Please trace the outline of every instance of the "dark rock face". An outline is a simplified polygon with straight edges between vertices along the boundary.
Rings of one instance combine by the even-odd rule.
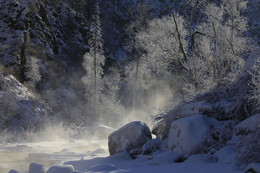
[[[151,133],[149,128],[146,124],[139,121],[134,121],[136,122],[132,122],[122,127],[116,131],[109,135],[108,140],[108,144],[110,155],[112,155],[121,152],[126,151],[131,152],[129,151],[137,148],[141,148],[146,142],[152,138]]]

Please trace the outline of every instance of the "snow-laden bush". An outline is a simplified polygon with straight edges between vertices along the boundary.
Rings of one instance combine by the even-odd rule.
[[[17,99],[14,97],[16,96],[11,93],[0,92],[0,125],[1,129],[0,130],[2,130],[9,127],[10,123],[10,119],[16,115],[17,115],[18,111]]]
[[[249,72],[251,76],[251,79],[250,84],[249,84],[252,90],[252,92],[250,96],[249,96],[252,101],[254,102],[255,106],[259,111],[260,109],[260,55],[255,61],[254,65],[252,66],[252,70]]]
[[[216,127],[212,129],[211,134],[212,135],[208,138],[207,143],[208,152],[211,154],[223,147],[224,147],[227,141],[230,140],[233,134],[233,124],[230,120],[230,122],[225,122],[223,126]]]
[[[40,68],[39,61],[36,57],[32,56],[29,56],[27,59],[26,65],[26,69],[25,73],[26,77],[28,80],[29,86],[30,84],[33,89],[37,83],[41,80]]]
[[[242,166],[247,165],[251,163],[260,163],[260,129],[258,129],[258,130],[254,132],[247,135],[241,136],[240,137],[241,142],[236,145],[238,153],[237,158],[237,164]]]
[[[235,126],[235,129],[236,135],[246,135],[250,133],[254,132],[259,128],[260,120],[260,113],[255,115],[254,115],[241,122]]]

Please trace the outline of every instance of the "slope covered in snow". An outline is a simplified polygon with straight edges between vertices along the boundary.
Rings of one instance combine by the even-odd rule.
[[[0,88],[1,120],[0,124],[1,130],[14,131],[21,132],[24,130],[33,129],[37,130],[41,125],[41,121],[48,116],[48,109],[42,102],[37,99],[36,95],[29,91],[27,87],[26,87],[18,81],[11,75],[4,75],[2,72],[0,75],[1,81]],[[2,142],[7,139],[0,139],[0,142]],[[13,141],[8,141],[11,142]]]

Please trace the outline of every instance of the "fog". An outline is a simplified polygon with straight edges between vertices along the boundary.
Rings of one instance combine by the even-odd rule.
[[[76,129],[67,128],[61,124],[57,124],[54,126],[46,126],[44,130],[37,132],[27,132],[22,138],[13,134],[6,134],[1,136],[0,153],[0,172],[6,173],[12,169],[23,171],[28,171],[30,163],[39,163],[48,166],[60,164],[64,161],[85,159],[100,156],[108,156],[107,147],[107,139],[105,136],[110,132],[108,128],[106,133],[103,128],[103,133],[96,133],[92,134],[87,130],[81,130],[80,132]]]
[[[152,129],[153,123],[152,118],[159,114],[166,114],[168,110],[172,109],[176,103],[176,99],[172,100],[174,93],[171,87],[166,83],[156,81],[147,89],[139,88],[135,97],[126,97],[125,93],[120,97],[124,97],[129,104],[123,105],[122,103],[116,104],[113,102],[103,102],[111,104],[98,105],[102,110],[102,114],[97,121],[92,119],[91,115],[91,111],[88,110],[89,106],[85,103],[83,99],[77,96],[83,92],[72,86],[70,90],[62,87],[50,88],[42,98],[49,101],[52,115],[44,117],[35,127],[26,129],[20,128],[13,130],[6,130],[1,133],[0,140],[0,172],[5,173],[12,169],[23,171],[28,171],[30,163],[39,163],[48,166],[60,164],[65,161],[91,158],[99,156],[108,156],[108,148],[107,143],[108,135],[122,126],[132,121],[144,121]],[[132,96],[134,88],[128,88],[128,91]],[[136,105],[132,106],[133,98]],[[30,118],[26,120],[30,123]]]

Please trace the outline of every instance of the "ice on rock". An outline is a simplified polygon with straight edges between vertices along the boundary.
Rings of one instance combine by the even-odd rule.
[[[110,155],[112,155],[119,152],[125,151],[129,151],[136,148],[141,148],[148,140],[152,138],[151,133],[149,128],[145,123],[138,121],[134,121],[122,127],[116,131],[109,135],[108,140],[108,144]]]
[[[44,166],[40,164],[35,163],[31,163],[29,169],[29,173],[46,173]]]
[[[219,126],[222,124],[214,118],[210,118],[206,116],[202,115],[194,115],[192,116],[180,119],[177,120],[172,122],[169,133],[168,146],[170,150],[178,152],[189,155],[190,154],[196,149],[198,149],[202,143],[206,141],[207,138],[210,134],[213,127]]]
[[[73,173],[74,169],[75,168],[71,165],[61,165],[57,166],[53,166],[48,169],[47,173]]]
[[[242,135],[247,134],[251,132],[255,132],[258,129],[260,129],[260,113],[258,114],[257,114],[253,116],[252,116],[245,120],[241,122],[237,125],[236,126],[235,128],[237,136],[238,135]]]

